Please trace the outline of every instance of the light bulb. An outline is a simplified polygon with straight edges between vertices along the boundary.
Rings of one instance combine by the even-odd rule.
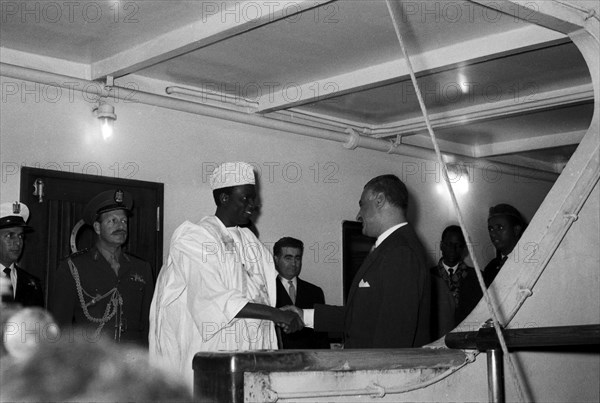
[[[112,137],[113,133],[113,129],[114,121],[118,118],[114,112],[114,107],[106,102],[99,101],[99,103],[93,110],[100,121],[102,137],[106,141]]]
[[[103,139],[106,141],[112,137],[113,133],[113,119],[112,119],[105,117],[101,119],[101,131]]]

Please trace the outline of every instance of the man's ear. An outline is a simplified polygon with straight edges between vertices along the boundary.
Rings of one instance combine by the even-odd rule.
[[[385,204],[386,200],[385,194],[382,192],[380,192],[376,194],[375,199],[375,203],[376,207],[381,207]]]
[[[95,232],[95,233],[99,235],[100,234],[100,230],[101,226],[99,222],[97,221],[96,220],[93,224],[93,228]]]
[[[223,192],[219,194],[219,200],[221,205],[223,205],[227,203],[229,199],[229,195],[228,194]]]

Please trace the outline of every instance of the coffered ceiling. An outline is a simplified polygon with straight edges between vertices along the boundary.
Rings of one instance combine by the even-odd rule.
[[[580,52],[566,35],[520,19],[535,16],[535,4],[521,7],[515,1],[499,0],[501,7],[489,8],[476,1],[429,0],[419,1],[394,0],[388,4],[381,0],[209,1],[104,1],[52,2],[3,0],[0,34],[0,62],[88,80],[115,79],[115,84],[134,83],[153,93],[262,116],[343,132],[349,127],[366,136],[432,149],[431,144],[390,11],[396,14],[396,21],[418,81],[434,131],[444,152],[476,158],[490,159],[559,173],[588,128],[594,108],[590,72]],[[581,1],[582,5],[598,9],[597,2]]]

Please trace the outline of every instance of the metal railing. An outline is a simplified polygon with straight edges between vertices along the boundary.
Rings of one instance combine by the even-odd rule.
[[[449,349],[414,348],[410,349],[331,350],[289,350],[269,351],[197,353],[193,360],[194,378],[194,399],[198,402],[227,402],[236,403],[244,401],[244,373],[299,372],[321,371],[326,372],[363,371],[416,370],[430,367],[442,370],[458,368],[467,362],[467,355],[461,350],[477,350],[487,353],[489,397],[491,402],[504,402],[503,356],[494,329],[485,327],[477,331],[449,333],[444,340]],[[598,352],[600,344],[600,325],[584,325],[580,326],[550,327],[501,330],[510,351],[574,351]],[[276,395],[273,399],[257,400],[262,401],[277,401]],[[279,391],[279,397],[285,396],[286,391]],[[328,391],[329,396],[335,396],[335,391]],[[399,388],[397,391],[387,393],[401,393]],[[339,391],[340,397],[346,391]]]
[[[570,351],[574,350],[581,351],[598,352],[600,345],[600,325],[581,325],[577,326],[545,327],[516,329],[503,329],[502,332],[509,350],[514,351]],[[505,402],[503,354],[496,333],[492,327],[484,327],[477,331],[471,332],[461,332],[449,333],[445,338],[446,346],[453,349],[474,349],[487,353],[489,402]]]

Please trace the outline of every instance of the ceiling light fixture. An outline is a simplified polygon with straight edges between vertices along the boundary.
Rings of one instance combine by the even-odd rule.
[[[114,106],[107,103],[101,99],[98,104],[93,110],[95,113],[97,118],[100,119],[101,129],[102,136],[105,141],[112,137],[114,128],[114,122],[117,118]]]
[[[105,141],[111,138],[113,134],[114,128],[114,122],[117,118],[114,106],[106,102],[106,96],[101,96],[98,100],[98,104],[92,109],[98,119],[100,120],[101,130],[102,136]],[[113,87],[114,81],[112,76],[106,76],[106,84],[104,88],[109,94]]]

